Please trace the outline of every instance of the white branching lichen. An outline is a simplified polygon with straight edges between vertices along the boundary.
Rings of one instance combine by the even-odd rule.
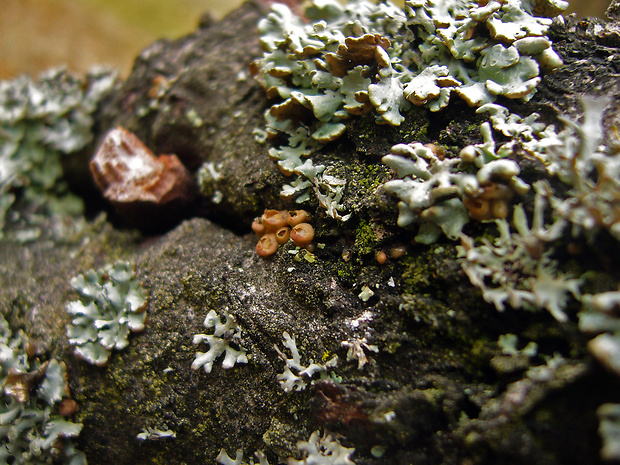
[[[501,350],[504,355],[514,356],[519,355],[524,355],[528,357],[533,357],[537,355],[538,351],[538,346],[535,342],[531,341],[524,347],[520,349],[518,347],[519,340],[517,335],[508,333],[510,334],[504,334],[499,336],[497,343]]]
[[[306,455],[302,460],[296,460],[292,458],[288,458],[287,465],[353,465],[355,464],[350,458],[356,449],[350,448],[346,448],[329,434],[320,435],[318,431],[314,431],[311,435],[308,441],[299,441],[296,447]]]
[[[286,331],[283,335],[284,340],[283,344],[291,353],[291,358],[288,358],[275,344],[274,347],[280,357],[285,363],[285,369],[283,373],[277,375],[277,379],[282,389],[286,392],[305,390],[307,383],[315,374],[319,374],[322,379],[327,377],[330,369],[336,367],[338,362],[338,358],[336,354],[324,364],[318,364],[311,361],[308,366],[301,365],[301,357],[297,348],[295,338],[290,336]]]
[[[366,355],[366,351],[371,352],[378,353],[379,349],[377,345],[369,344],[365,336],[364,338],[353,338],[342,342],[340,346],[348,348],[346,361],[357,360],[358,365],[358,369],[361,369],[368,363],[374,364],[374,360]]]
[[[147,293],[135,274],[135,266],[125,262],[119,262],[97,271],[90,270],[71,279],[71,285],[78,294],[78,300],[67,303],[66,309],[73,319],[67,329],[69,343],[76,346],[75,351],[76,355],[92,364],[103,366],[107,364],[112,350],[123,350],[129,343],[128,338],[130,331],[137,332],[144,330],[146,321]]]
[[[240,346],[239,341],[241,335],[241,331],[233,316],[228,313],[227,309],[222,309],[223,322],[215,310],[211,310],[207,315],[204,322],[204,326],[208,329],[214,328],[214,332],[210,335],[204,334],[196,334],[193,338],[193,344],[197,345],[205,341],[209,346],[208,352],[198,352],[194,361],[191,366],[192,370],[197,370],[203,366],[206,373],[210,373],[216,360],[222,355],[225,355],[221,365],[225,369],[230,369],[236,364],[243,364],[247,363],[246,350]],[[237,345],[238,349],[230,346],[230,343]]]
[[[221,449],[216,459],[221,465],[270,465],[265,455],[260,451],[255,452],[255,457],[260,461],[255,462],[251,457],[248,462],[243,462],[243,449],[238,449],[234,459],[228,456],[227,452],[223,449]]]
[[[308,441],[298,441],[296,445],[299,451],[303,454],[304,458],[299,460],[289,457],[286,462],[287,465],[356,465],[350,458],[356,449],[343,447],[337,439],[333,438],[331,434],[327,433],[320,435],[318,430],[312,433]],[[254,452],[258,462],[251,459],[247,462],[243,462],[243,450],[238,448],[234,459],[230,457],[224,449],[221,449],[219,454],[216,460],[222,465],[270,465],[265,455],[260,451]]]

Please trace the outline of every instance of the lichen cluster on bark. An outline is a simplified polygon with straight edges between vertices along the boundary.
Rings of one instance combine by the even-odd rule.
[[[219,22],[204,19],[195,33],[174,41],[159,40],[140,54],[131,74],[97,113],[96,141],[66,174],[81,179],[88,177],[88,161],[109,129],[120,125],[135,133],[154,153],[175,154],[192,173],[207,161],[217,168],[216,196],[203,192],[187,210],[183,222],[140,232],[139,222],[130,229],[110,211],[107,219],[99,216],[71,240],[53,242],[45,236],[26,244],[0,243],[0,310],[12,327],[26,331],[41,356],[65,361],[72,395],[80,407],[72,420],[85,424],[76,444],[92,464],[214,463],[220,449],[263,450],[271,462],[297,454],[295,444],[319,429],[342,435],[340,443],[356,450],[352,458],[358,464],[474,463],[597,463],[600,446],[595,409],[604,402],[619,402],[620,381],[590,359],[572,307],[570,322],[559,324],[548,313],[506,309],[502,314],[485,302],[458,265],[454,242],[444,238],[431,246],[415,244],[412,231],[398,227],[395,200],[376,188],[391,177],[381,159],[394,144],[404,142],[433,143],[453,151],[479,141],[480,116],[460,101],[435,114],[417,106],[400,127],[376,126],[371,114],[347,121],[347,134],[314,155],[315,162],[329,161],[334,176],[348,180],[343,206],[354,215],[346,224],[328,217],[315,204],[309,204],[319,247],[310,255],[288,243],[268,260],[258,257],[249,224],[267,208],[294,208],[278,196],[285,178],[267,155],[269,146],[255,141],[253,129],[263,127],[268,100],[249,72],[249,64],[261,54],[256,25],[266,9],[249,2]],[[107,367],[96,367],[76,358],[67,340],[65,303],[75,298],[70,285],[70,277],[121,260],[136,262],[138,277],[149,294],[147,326],[124,351],[113,354]],[[604,126],[620,126],[620,37],[617,22],[567,19],[553,23],[552,40],[565,66],[544,78],[530,103],[501,102],[520,115],[538,112],[546,123],[556,122],[559,114],[579,115],[578,96],[585,93],[615,97]],[[236,319],[249,362],[226,370],[216,363],[210,373],[190,369],[198,349],[191,343],[209,311],[225,308]],[[590,292],[617,286],[619,245],[603,233],[594,244],[574,240],[557,253],[567,270],[592,270],[585,285]],[[334,377],[317,381],[298,392],[283,392],[275,377],[285,369],[274,345],[281,350],[284,331],[295,337],[302,359],[323,363],[338,355]],[[538,357],[504,355],[496,341],[507,332],[538,344]],[[365,352],[370,361],[360,368],[357,360],[347,360],[344,342],[365,338],[380,350]],[[544,364],[557,353],[565,360],[559,369],[548,368],[544,376],[527,375],[527,369]],[[135,437],[146,428],[175,431],[177,437],[141,440]],[[544,169],[531,161],[521,175],[528,182],[545,175]],[[91,213],[103,204],[90,189],[81,189]],[[486,234],[485,225],[471,222],[466,231],[475,237]],[[374,256],[379,249],[388,252],[388,262],[380,266]],[[389,258],[392,249],[407,251],[401,258]]]

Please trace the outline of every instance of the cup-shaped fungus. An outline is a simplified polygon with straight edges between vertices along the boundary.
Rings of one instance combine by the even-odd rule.
[[[277,242],[281,245],[287,243],[290,238],[290,228],[288,227],[283,227],[276,231],[275,235]]]
[[[266,228],[264,224],[262,223],[262,219],[260,218],[255,218],[255,219],[252,224],[252,229],[257,236],[260,237],[266,233]]]
[[[295,245],[302,247],[309,245],[312,241],[314,237],[314,229],[310,224],[306,223],[300,223],[294,227],[291,231],[290,236],[293,241]]]
[[[278,248],[278,243],[276,239],[276,235],[273,233],[267,233],[261,237],[257,244],[256,249],[257,254],[263,257],[267,257],[274,254]]]
[[[307,222],[309,219],[309,214],[304,210],[295,210],[293,211],[289,211],[287,217],[287,221],[289,226],[293,227],[301,223]]]
[[[287,225],[287,218],[288,212],[269,209],[263,213],[261,218],[262,222],[265,226],[268,232],[274,232]]]

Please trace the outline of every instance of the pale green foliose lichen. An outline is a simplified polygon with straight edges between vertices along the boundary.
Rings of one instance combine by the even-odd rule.
[[[13,239],[21,241],[31,240],[41,234],[39,214],[76,216],[81,214],[83,209],[82,200],[70,193],[63,179],[62,157],[84,148],[92,139],[93,114],[102,98],[108,94],[117,81],[116,74],[102,70],[93,70],[85,76],[78,76],[61,69],[44,72],[37,82],[25,75],[10,81],[0,81],[0,238],[2,238],[7,220],[20,226]],[[27,212],[20,217],[13,208],[16,201],[24,202],[22,210]]]
[[[73,465],[86,465],[85,454],[75,449],[70,439],[78,436],[82,428],[81,424],[73,423],[54,413],[56,404],[69,395],[66,384],[66,370],[64,364],[54,359],[44,362],[27,356],[28,339],[23,333],[13,334],[4,318],[0,315],[0,384],[3,389],[0,404],[0,463],[20,465],[61,463]]]
[[[203,366],[206,373],[210,373],[216,360],[222,355],[225,355],[221,365],[225,369],[230,369],[236,364],[243,364],[247,363],[246,350],[240,346],[239,341],[241,334],[241,330],[237,324],[233,316],[228,313],[227,309],[222,309],[223,322],[215,310],[211,310],[207,315],[204,322],[204,326],[208,329],[214,328],[214,332],[210,335],[204,334],[197,334],[192,338],[195,345],[205,342],[210,346],[208,352],[198,352],[194,361],[191,366],[192,370],[197,370]],[[231,343],[238,345],[238,349],[231,347]]]
[[[136,277],[134,264],[119,262],[96,271],[90,270],[71,279],[70,284],[78,294],[78,300],[67,303],[66,311],[72,316],[71,324],[66,327],[70,345],[75,345],[75,354],[90,363],[100,366],[107,364],[113,350],[123,350],[129,343],[128,338],[130,331],[139,332],[145,328],[148,293]]]
[[[284,191],[287,197],[296,196],[300,202],[308,199],[306,189],[315,184],[315,178],[307,176],[298,169],[310,155],[324,144],[340,137],[346,129],[344,121],[354,116],[373,112],[378,123],[400,126],[412,105],[425,105],[433,111],[444,109],[454,93],[475,107],[492,102],[499,96],[529,100],[540,80],[540,68],[551,70],[563,64],[545,36],[552,20],[544,14],[556,15],[568,6],[566,1],[546,2],[546,12],[531,0],[494,0],[482,6],[472,0],[407,0],[403,9],[389,3],[374,4],[365,0],[355,0],[344,6],[334,0],[315,0],[305,11],[306,23],[283,4],[274,4],[269,15],[258,23],[265,55],[254,63],[258,81],[266,89],[268,97],[280,99],[266,113],[268,137],[285,135],[289,142],[270,149],[270,155],[286,176],[298,176]]]

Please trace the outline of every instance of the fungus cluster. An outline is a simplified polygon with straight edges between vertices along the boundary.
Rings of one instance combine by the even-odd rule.
[[[252,229],[259,238],[256,248],[257,254],[263,257],[267,257],[273,255],[277,250],[279,246],[284,244],[290,240],[297,246],[305,248],[310,247],[314,236],[314,230],[311,224],[309,214],[304,210],[283,211],[267,209],[262,216],[255,219],[252,225]]]

